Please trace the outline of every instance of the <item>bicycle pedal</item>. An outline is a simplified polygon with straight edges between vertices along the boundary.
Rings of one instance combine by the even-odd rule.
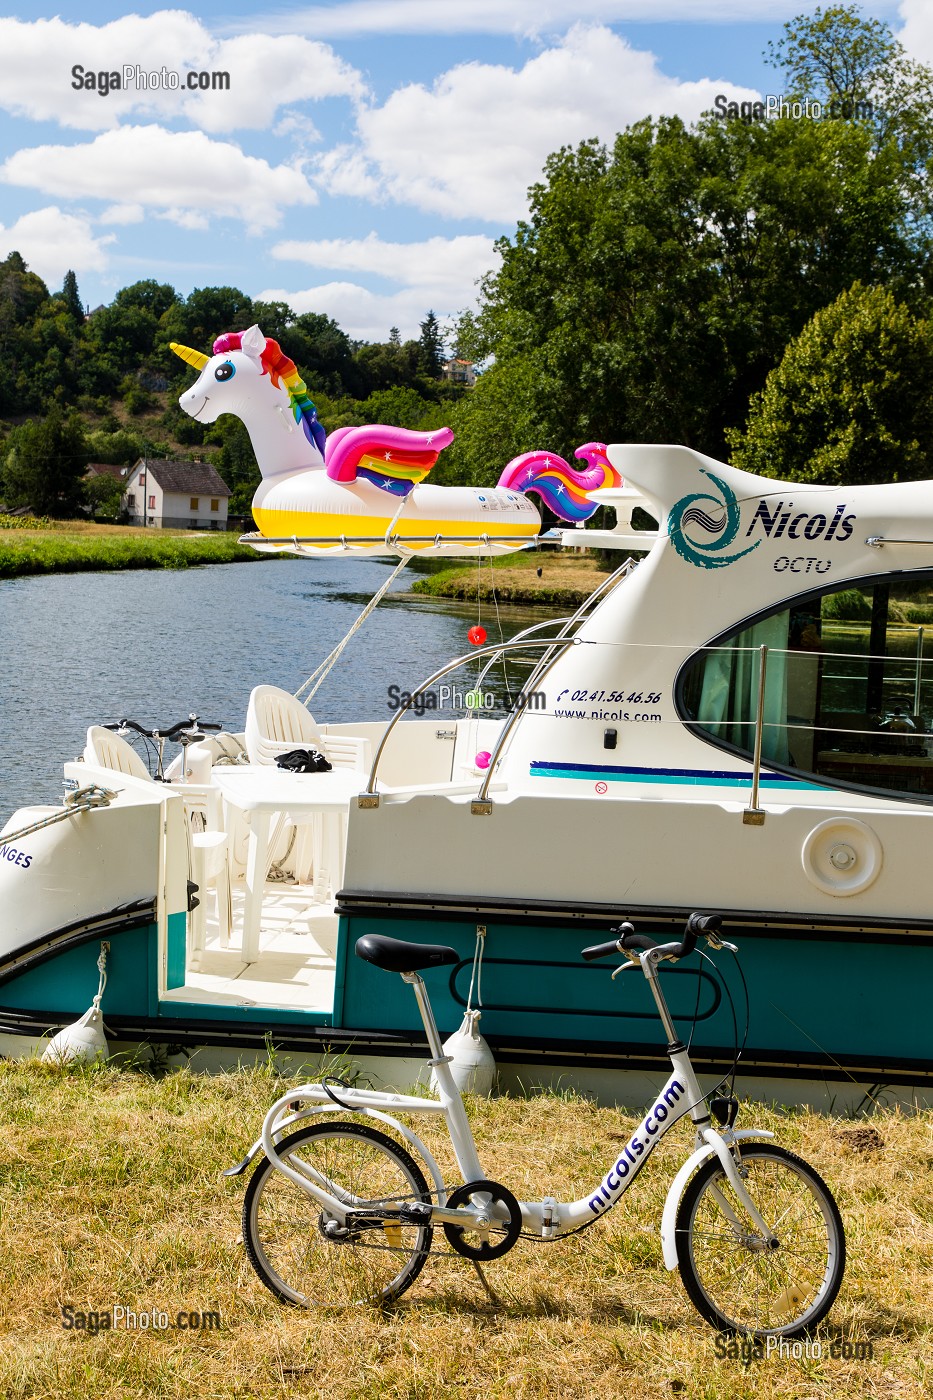
[[[400,1223],[419,1225],[425,1225],[430,1223],[432,1215],[432,1206],[422,1203],[401,1204],[398,1213],[398,1218]]]

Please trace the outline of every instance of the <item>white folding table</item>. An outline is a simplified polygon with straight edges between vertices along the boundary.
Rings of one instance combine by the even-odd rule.
[[[248,815],[250,830],[245,882],[246,886],[242,950],[243,962],[252,963],[258,958],[263,893],[268,866],[270,830],[273,816],[282,813],[298,824],[310,821],[313,817],[348,810],[351,800],[365,787],[366,776],[358,771],[336,768],[324,773],[298,774],[272,766],[245,765],[213,768],[212,778],[227,803]]]

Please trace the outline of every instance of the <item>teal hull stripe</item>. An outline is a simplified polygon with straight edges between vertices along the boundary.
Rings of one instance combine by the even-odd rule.
[[[718,770],[682,769],[659,769],[578,764],[558,764],[535,760],[530,766],[530,776],[596,781],[729,787],[747,789],[751,787],[752,775]],[[824,790],[823,785],[802,780],[789,775],[762,772],[759,780],[760,786],[769,789]]]

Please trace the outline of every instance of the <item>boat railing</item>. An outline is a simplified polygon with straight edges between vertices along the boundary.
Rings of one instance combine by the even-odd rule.
[[[456,670],[482,657],[497,658],[508,652],[517,652],[539,647],[553,651],[552,665],[570,646],[582,644],[576,636],[570,636],[556,641],[552,638],[525,638],[520,641],[508,641],[481,648],[459,656],[433,673],[412,691],[407,693],[385,728],[374,755],[366,788],[358,796],[358,804],[362,809],[379,807],[379,794],[375,785],[382,756],[394,728],[422,695],[438,682]],[[481,792],[484,797],[491,776],[508,734],[523,711],[521,707],[515,707],[508,716],[490,758],[487,774],[483,782]],[[535,672],[540,676],[547,672]]]
[[[637,567],[637,561],[629,558],[602,582],[569,617],[547,620],[533,624],[508,641],[492,644],[456,658],[432,674],[406,696],[387,725],[375,752],[366,789],[357,797],[360,808],[378,808],[380,800],[376,785],[380,760],[394,728],[422,695],[438,682],[461,667],[482,657],[487,660],[480,674],[478,685],[494,664],[509,654],[541,648],[542,653],[524,688],[527,693],[533,692],[568,648],[578,643],[575,629],[594,608],[598,601]],[[493,807],[488,795],[491,781],[508,739],[523,713],[523,708],[516,704],[507,716],[491,753],[477,796],[470,805],[473,815],[489,815]],[[556,637],[534,637],[533,633],[555,625],[561,627]]]

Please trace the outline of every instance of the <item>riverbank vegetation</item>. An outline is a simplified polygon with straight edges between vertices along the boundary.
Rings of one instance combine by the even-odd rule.
[[[0,1067],[5,1126],[0,1192],[4,1263],[0,1294],[0,1392],[8,1399],[89,1395],[105,1400],[199,1396],[200,1400],[385,1399],[396,1398],[586,1400],[600,1396],[812,1397],[927,1394],[933,1366],[933,1213],[930,1206],[933,1115],[883,1112],[859,1122],[757,1107],[742,1110],[741,1121],[770,1128],[823,1173],[837,1197],[847,1231],[848,1266],[841,1294],[817,1336],[824,1351],[743,1361],[697,1316],[678,1278],[663,1269],[658,1228],[667,1186],[689,1146],[689,1129],[678,1125],[621,1205],[593,1229],[553,1246],[520,1242],[505,1258],[486,1267],[497,1302],[486,1294],[471,1266],[441,1243],[416,1284],[394,1310],[306,1313],[279,1305],[259,1282],[245,1258],[239,1225],[245,1178],[224,1179],[221,1171],[242,1158],[269,1104],[289,1086],[273,1063],[218,1076],[110,1067],[65,1069],[5,1060]],[[596,1181],[639,1120],[570,1093],[467,1101],[485,1170],[521,1196],[576,1198]],[[136,1315],[199,1316],[199,1327],[100,1327],[116,1306]],[[423,1118],[418,1129],[445,1166],[450,1151],[435,1121]],[[831,1344],[862,1344],[861,1360],[830,1356]]]
[[[585,601],[616,564],[605,565],[595,551],[529,551],[482,563],[459,561],[449,563],[412,584],[412,593],[488,605],[495,603],[565,607],[574,607]],[[620,554],[616,562],[621,563],[624,556]]]
[[[99,571],[154,568],[183,568],[201,565],[240,562],[269,558],[239,544],[237,534],[223,532],[201,533],[109,526],[84,521],[32,522],[38,528],[23,528],[23,521],[16,519],[13,526],[0,515],[0,578],[57,572]]]

